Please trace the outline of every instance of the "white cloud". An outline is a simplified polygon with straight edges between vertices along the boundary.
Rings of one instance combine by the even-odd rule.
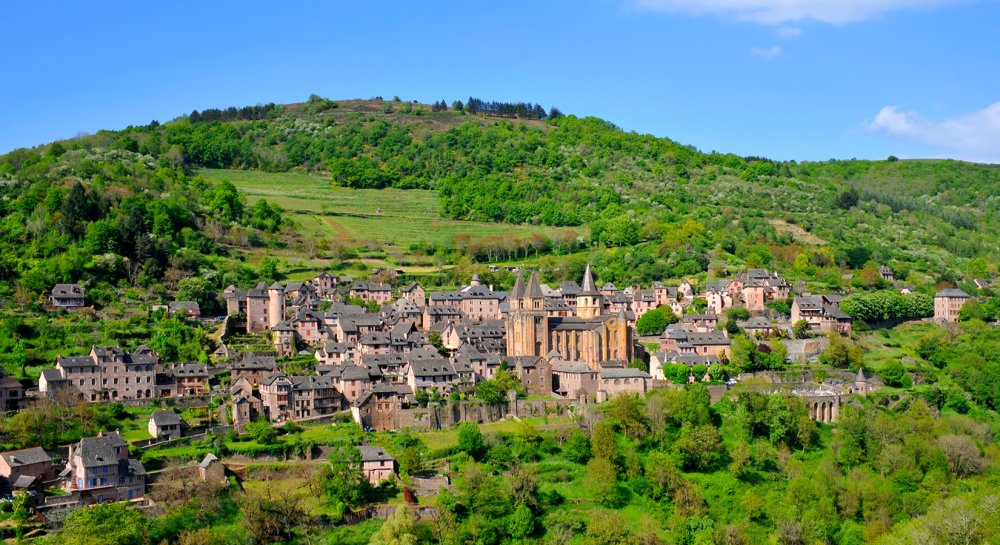
[[[760,58],[765,60],[769,60],[773,59],[777,57],[782,53],[782,49],[779,46],[775,45],[767,48],[755,47],[751,48],[751,53],[752,53]]]
[[[803,32],[801,28],[795,27],[790,27],[784,26],[777,29],[777,34],[779,38],[793,38],[801,36]]]
[[[871,122],[865,122],[866,128],[872,132],[885,134],[904,141],[919,143],[951,151],[955,158],[981,162],[1000,163],[1000,102],[996,102],[981,110],[939,121],[929,120],[912,111],[902,111],[896,106],[884,106]]]
[[[775,25],[810,20],[833,24],[842,24],[860,21],[874,17],[890,11],[913,8],[926,8],[957,3],[964,0],[634,0],[639,8],[676,12],[683,12],[698,15],[715,15],[763,24]]]

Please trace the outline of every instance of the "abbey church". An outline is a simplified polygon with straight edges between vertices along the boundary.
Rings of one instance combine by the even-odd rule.
[[[589,264],[585,272],[581,289],[576,298],[575,316],[561,317],[548,317],[545,306],[545,298],[536,273],[532,272],[526,286],[523,275],[519,275],[509,297],[509,311],[506,320],[507,355],[512,357],[525,356],[546,356],[556,350],[563,360],[582,363],[595,370],[602,368],[602,362],[630,362],[633,356],[632,332],[624,313],[612,314],[605,312],[604,297],[596,287]]]

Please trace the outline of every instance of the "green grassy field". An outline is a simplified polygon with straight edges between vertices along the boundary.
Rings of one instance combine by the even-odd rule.
[[[439,214],[440,204],[435,192],[430,190],[403,190],[393,189],[373,190],[340,188],[332,186],[328,178],[298,173],[270,173],[250,171],[203,169],[197,173],[212,181],[228,180],[246,194],[249,204],[261,198],[282,207],[290,219],[296,223],[302,237],[322,237],[332,243],[348,246],[378,245],[390,253],[403,253],[410,244],[421,242],[451,246],[456,235],[468,235],[473,240],[496,235],[510,235],[521,239],[537,233],[549,236],[571,230],[567,228],[457,221],[443,218]],[[579,234],[585,235],[585,228],[571,228]]]

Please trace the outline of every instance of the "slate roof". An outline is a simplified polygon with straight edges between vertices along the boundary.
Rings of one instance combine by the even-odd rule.
[[[40,447],[32,447],[26,449],[11,451],[0,453],[0,455],[11,468],[40,463],[52,462],[52,458]]]
[[[971,296],[960,289],[951,288],[949,289],[945,289],[938,292],[934,297],[964,298],[968,298]]]
[[[650,375],[640,369],[624,367],[626,368],[619,368],[601,369],[598,373],[601,379],[606,379],[638,378],[647,379],[651,379]]]
[[[51,291],[51,296],[58,299],[63,298],[80,298],[85,296],[85,289],[78,284],[56,284]]]
[[[449,376],[457,374],[452,364],[448,360],[441,358],[436,358],[432,359],[421,359],[410,361],[410,367],[411,373],[416,377],[420,377]]]
[[[361,454],[361,458],[362,462],[385,461],[394,461],[394,458],[388,455],[383,447],[363,445],[358,447]]]
[[[126,444],[117,432],[113,432],[102,436],[82,438],[74,454],[80,457],[84,467],[91,467],[109,465],[119,460],[114,448],[126,448]]]
[[[181,425],[181,420],[179,416],[172,411],[166,410],[161,410],[152,412],[151,419],[157,427],[160,427],[168,425]]]

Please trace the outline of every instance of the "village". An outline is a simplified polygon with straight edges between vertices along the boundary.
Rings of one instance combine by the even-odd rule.
[[[38,510],[125,500],[144,504],[147,470],[133,454],[137,446],[179,443],[195,433],[240,433],[261,420],[277,427],[290,422],[323,424],[347,414],[365,432],[445,429],[465,421],[483,422],[575,413],[623,394],[645,394],[653,389],[676,388],[678,382],[707,383],[715,402],[743,379],[764,377],[778,391],[802,397],[811,420],[836,423],[842,405],[883,385],[880,378],[864,371],[829,373],[820,380],[782,378],[777,374],[740,374],[727,370],[735,334],[767,348],[766,341],[810,337],[786,357],[804,362],[818,353],[827,335],[851,335],[853,319],[839,308],[841,295],[795,293],[780,273],[754,268],[698,288],[690,280],[671,287],[658,282],[647,288],[598,285],[589,264],[580,282],[568,281],[554,287],[541,283],[537,272],[520,269],[510,292],[484,285],[477,274],[455,291],[428,292],[418,283],[396,286],[321,273],[308,282],[261,283],[245,291],[231,285],[218,295],[227,309],[219,325],[222,340],[210,363],[164,362],[151,348],[91,347],[88,353],[58,356],[53,367],[41,373],[36,390],[6,376],[0,384],[0,400],[13,412],[42,397],[150,407],[147,440],[131,446],[117,430],[87,437],[55,454],[38,447],[0,453],[0,476],[7,491],[34,491]],[[364,471],[373,485],[395,477],[398,464],[382,447],[363,445],[359,447]],[[934,297],[934,321],[955,322],[969,295],[958,289],[944,289]],[[69,311],[86,305],[86,291],[78,285],[58,285],[51,291],[51,308]],[[639,337],[635,327],[645,314],[665,307],[676,319],[658,335]],[[208,410],[209,421],[198,429],[162,403],[169,399],[174,408],[211,401],[221,400]],[[201,479],[225,479],[224,463],[209,453],[196,466]],[[173,301],[163,307],[193,320],[203,319],[195,301]],[[515,378],[496,399],[484,398],[481,388],[502,376]],[[735,307],[747,309],[736,333],[724,328],[724,316]],[[312,361],[309,374],[285,373],[283,362],[293,359]],[[766,303],[791,299],[791,317],[776,315]],[[892,282],[892,271],[882,266],[883,279]],[[59,495],[38,495],[38,491],[56,489]]]

